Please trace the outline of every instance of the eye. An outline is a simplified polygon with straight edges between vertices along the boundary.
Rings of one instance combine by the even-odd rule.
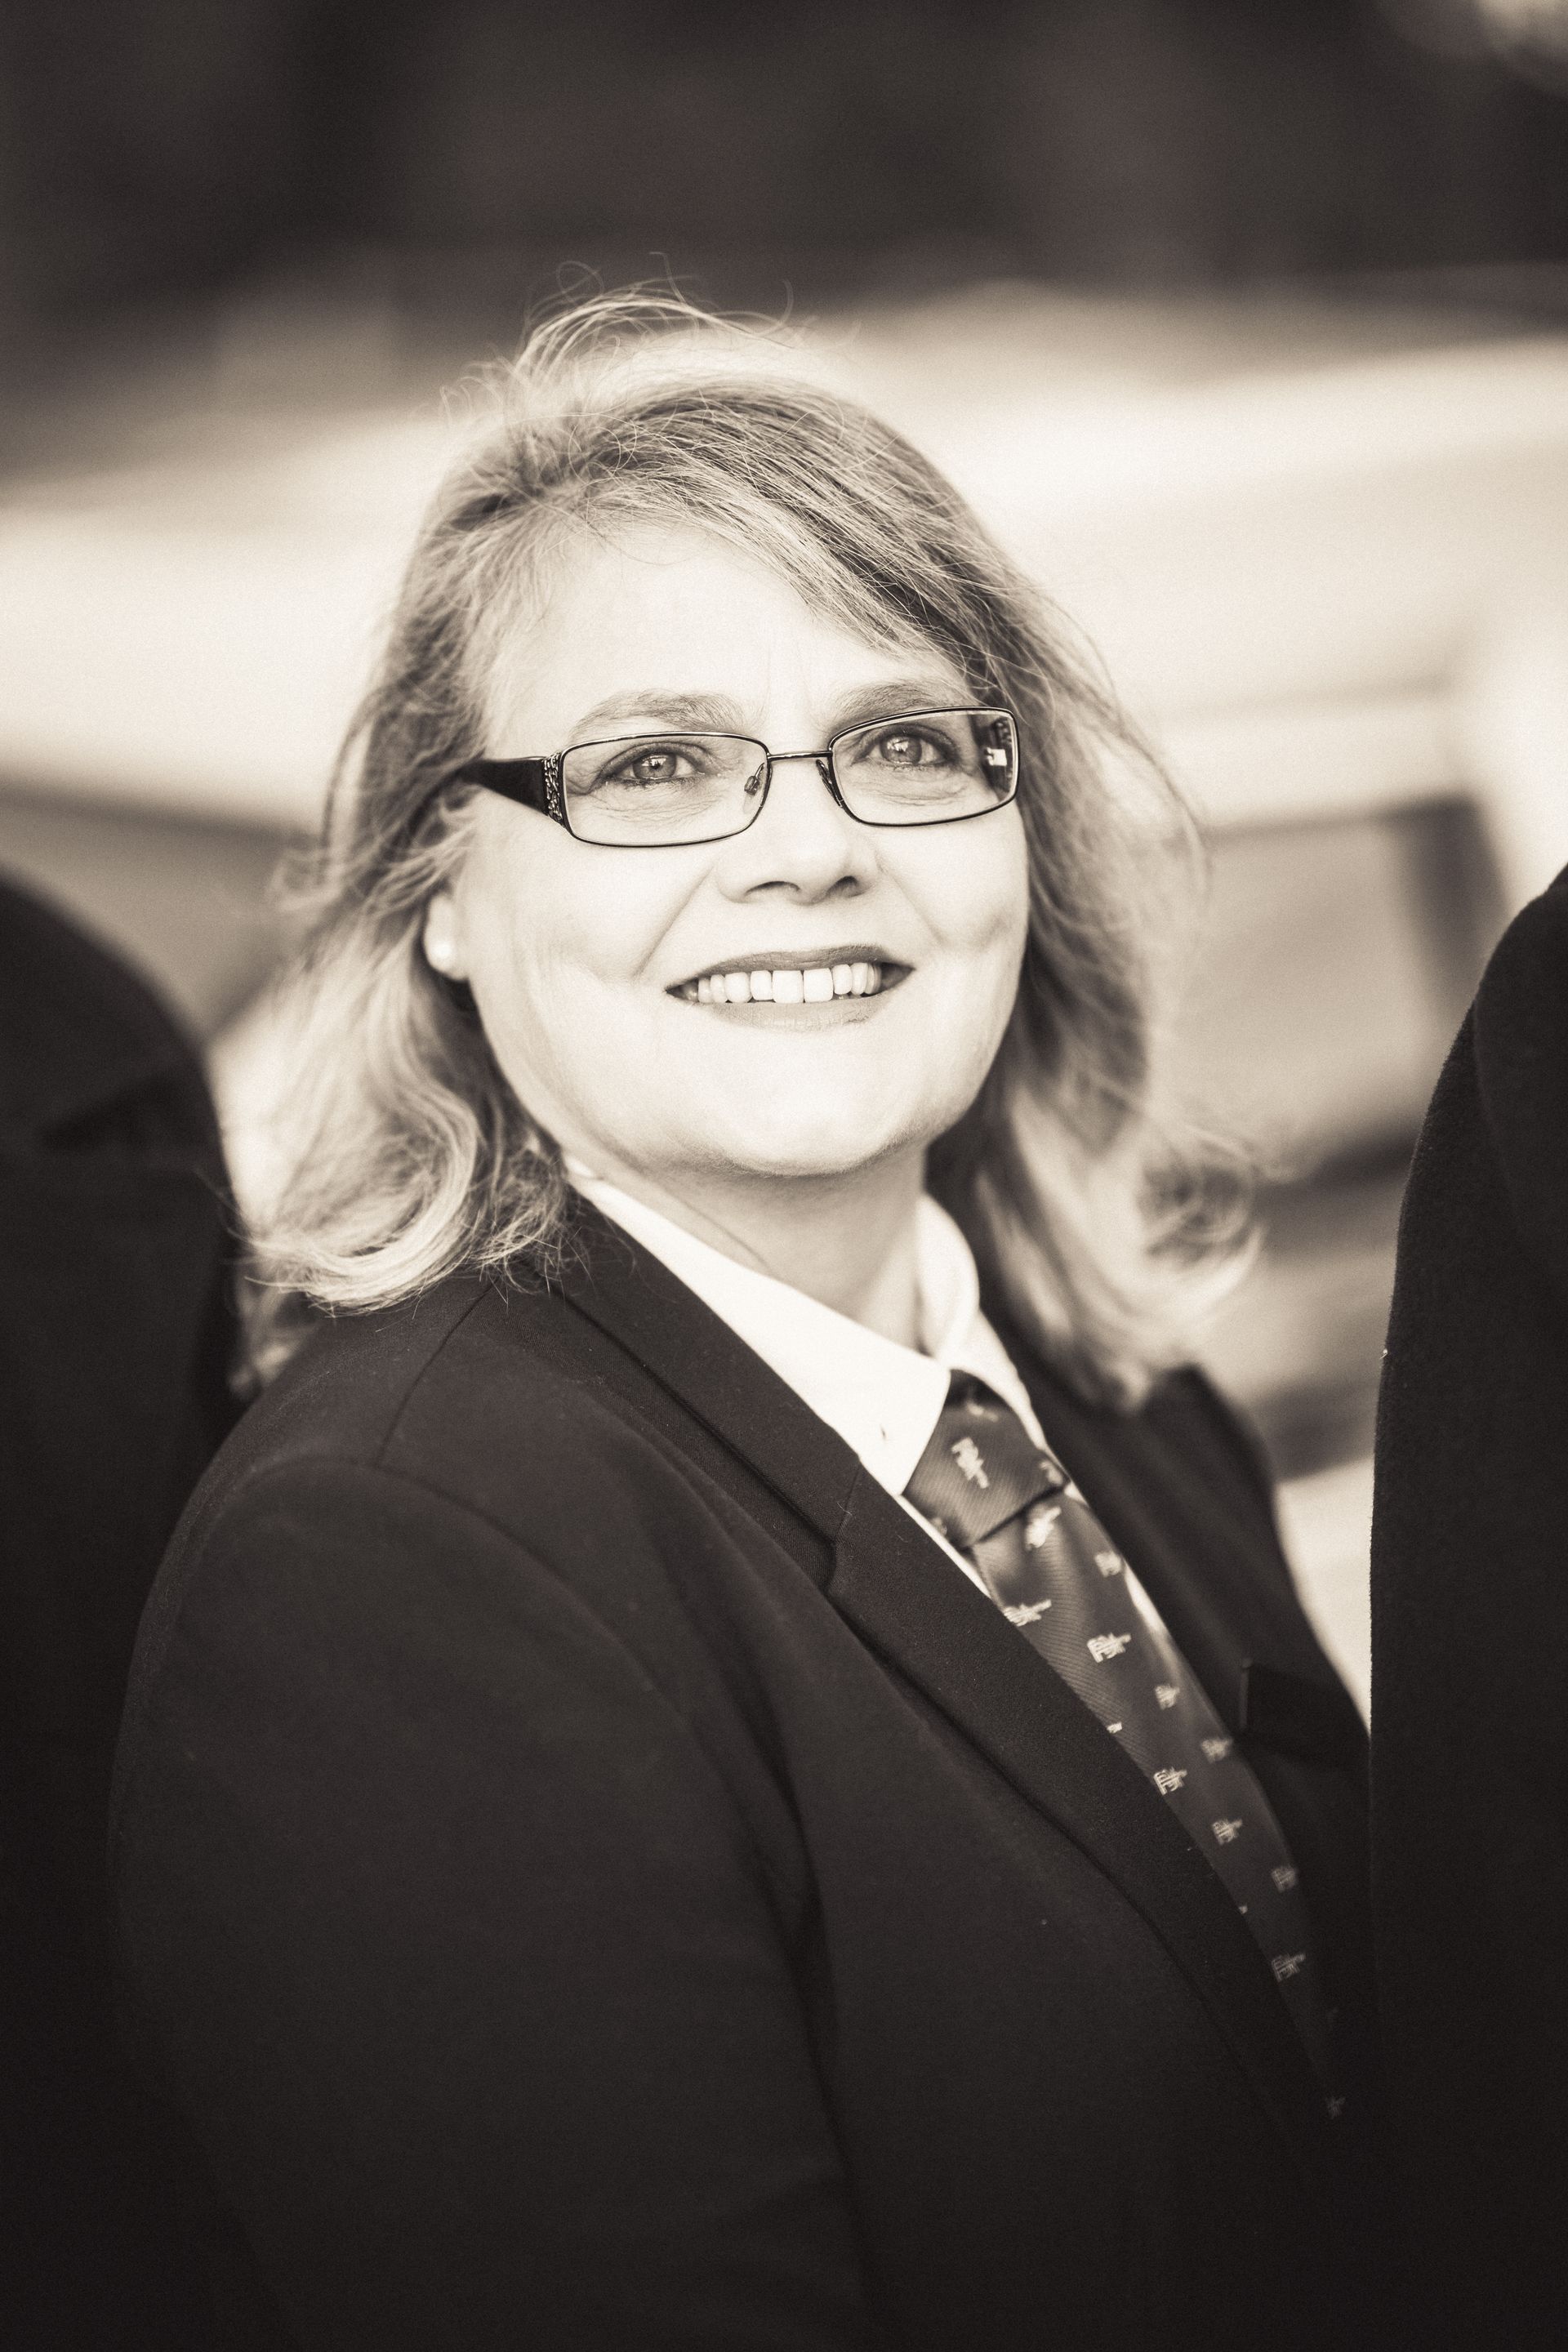
[[[606,770],[603,781],[609,783],[649,787],[663,786],[692,778],[699,772],[689,751],[675,744],[645,744]]]
[[[876,736],[870,748],[875,757],[892,767],[904,772],[949,764],[953,757],[952,746],[940,736],[922,729],[901,725]]]

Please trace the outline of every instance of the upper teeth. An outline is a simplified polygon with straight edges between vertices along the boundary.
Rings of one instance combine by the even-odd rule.
[[[688,984],[681,992],[703,1003],[739,1003],[760,1001],[790,1003],[827,1002],[837,995],[878,993],[883,983],[880,963],[858,961],[805,968],[718,971]]]

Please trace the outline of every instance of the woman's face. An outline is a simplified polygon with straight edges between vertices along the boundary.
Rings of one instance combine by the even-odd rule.
[[[812,762],[779,766],[759,818],[743,834],[679,848],[581,844],[551,819],[481,792],[461,875],[427,912],[426,945],[440,967],[468,981],[499,1065],[532,1116],[600,1175],[640,1178],[677,1195],[720,1180],[831,1178],[921,1151],[969,1108],[993,1059],[1013,1004],[1026,936],[1026,851],[1016,804],[963,823],[880,830],[858,824],[837,804]],[[928,646],[889,649],[816,614],[775,574],[702,533],[641,526],[612,543],[583,534],[558,561],[544,611],[501,656],[492,685],[488,753],[524,758],[670,724],[672,697],[698,709],[684,723],[753,736],[779,752],[818,750],[846,725],[972,700],[957,668]],[[878,965],[879,992],[739,1004],[693,984],[716,974]]]

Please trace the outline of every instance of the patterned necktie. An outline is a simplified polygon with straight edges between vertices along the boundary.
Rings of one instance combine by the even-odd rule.
[[[1321,2079],[1329,2077],[1329,2021],[1313,1961],[1307,1913],[1288,1845],[1264,1792],[1131,1570],[1059,1463],[1032,1442],[1016,1413],[977,1378],[955,1372],[943,1412],[906,1490],[910,1501],[958,1549],[968,1554],[995,1603],[1124,1748],[1168,1801],[1238,1906],[1266,1957]],[[1331,2115],[1343,2104],[1331,2095]]]

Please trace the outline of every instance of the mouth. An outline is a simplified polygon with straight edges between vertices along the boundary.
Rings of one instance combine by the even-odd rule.
[[[736,959],[681,982],[668,992],[684,1002],[730,1010],[750,1005],[775,1006],[826,1005],[838,1000],[861,1000],[888,992],[908,977],[911,968],[888,956],[882,949],[858,944],[814,952],[782,951]]]

